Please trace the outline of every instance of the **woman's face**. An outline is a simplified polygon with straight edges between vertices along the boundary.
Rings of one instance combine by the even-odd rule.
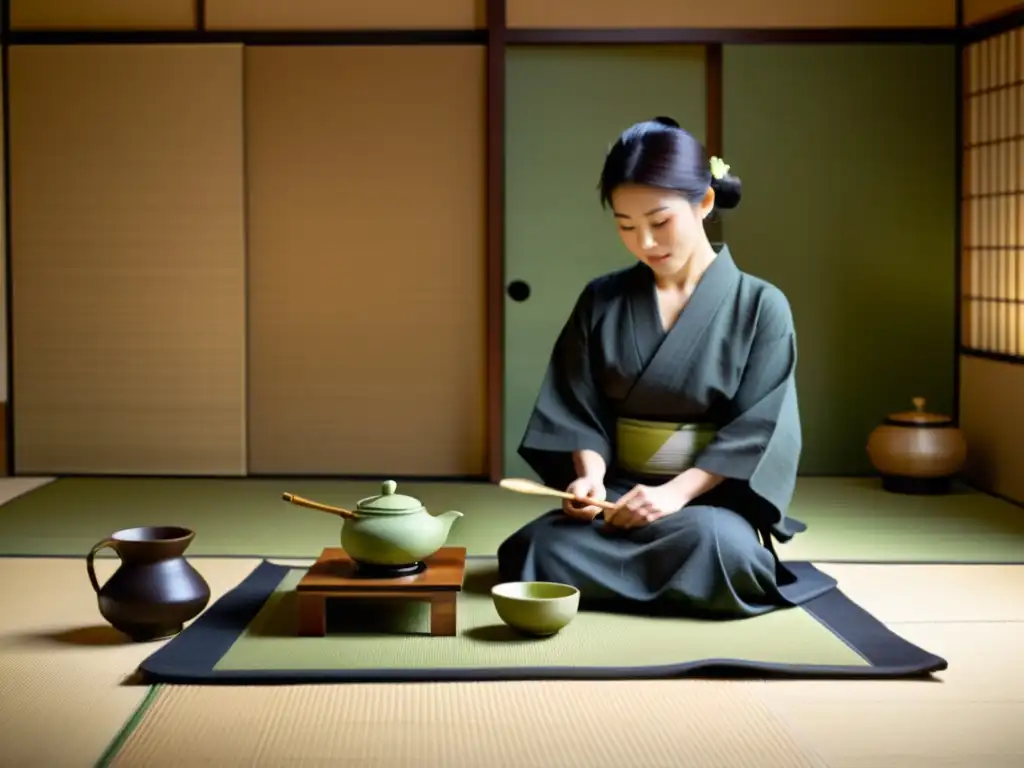
[[[673,274],[683,267],[704,238],[703,221],[713,208],[714,192],[710,188],[700,205],[693,205],[678,193],[657,188],[623,184],[611,194],[612,208],[622,241],[634,256],[659,274]]]

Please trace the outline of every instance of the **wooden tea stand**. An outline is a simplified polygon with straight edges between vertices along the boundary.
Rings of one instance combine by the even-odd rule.
[[[298,635],[308,637],[323,637],[326,633],[326,600],[331,599],[416,600],[430,602],[430,635],[435,636],[455,636],[457,628],[456,600],[463,583],[466,560],[466,549],[462,547],[444,547],[424,561],[426,568],[417,574],[395,577],[371,577],[359,574],[354,563],[341,547],[325,548],[316,562],[303,577],[296,588],[298,611]]]

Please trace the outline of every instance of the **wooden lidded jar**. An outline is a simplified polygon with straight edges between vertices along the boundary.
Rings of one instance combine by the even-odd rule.
[[[925,412],[926,399],[915,396],[912,400],[914,411],[890,414],[869,436],[867,450],[869,460],[881,475],[883,488],[893,493],[924,494],[939,494],[948,492],[955,477],[962,469],[966,461],[967,446],[961,430],[955,426],[950,416]]]

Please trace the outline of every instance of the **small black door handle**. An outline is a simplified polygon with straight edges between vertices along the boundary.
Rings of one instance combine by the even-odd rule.
[[[524,302],[529,298],[531,291],[529,284],[521,280],[514,280],[507,286],[507,294],[513,301],[520,302]]]

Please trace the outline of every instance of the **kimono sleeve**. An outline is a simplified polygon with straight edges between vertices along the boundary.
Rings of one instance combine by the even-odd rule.
[[[581,294],[556,341],[519,449],[519,454],[547,485],[563,489],[576,478],[571,455],[575,451],[590,449],[602,456],[607,464],[611,465],[612,453],[611,433],[607,422],[608,408],[600,392],[594,369],[591,334],[597,301],[594,286],[590,284]]]
[[[802,445],[801,427],[796,385],[797,344],[791,309],[784,295],[778,290],[762,295],[758,319],[741,378],[731,409],[733,416],[701,454],[695,464],[703,470],[745,483],[758,498],[771,506],[770,515],[775,523],[785,518],[795,488]]]

